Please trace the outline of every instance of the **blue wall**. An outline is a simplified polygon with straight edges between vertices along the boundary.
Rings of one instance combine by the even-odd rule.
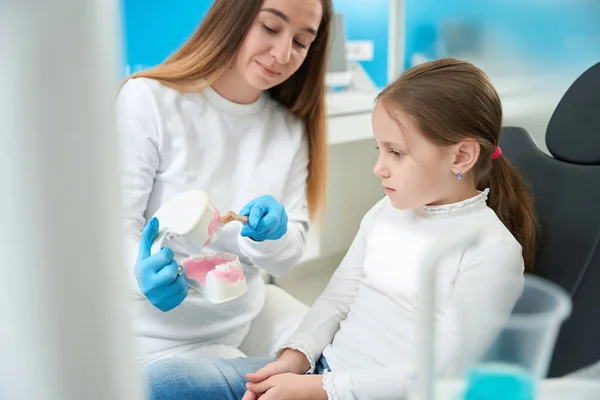
[[[158,64],[178,48],[193,32],[195,28],[205,16],[212,3],[211,0],[122,0],[123,29],[124,33],[124,55],[125,65],[130,67],[132,72]]]
[[[454,54],[446,54],[439,40],[444,23],[451,20],[473,24],[473,38],[478,39],[477,29],[492,30],[500,35],[504,47],[509,49],[511,57],[522,57],[550,68],[558,68],[562,65],[591,62],[600,58],[600,0],[548,0],[544,2],[532,0],[406,0],[406,19],[405,68],[411,67],[411,57],[418,52],[430,59]],[[185,41],[204,17],[213,0],[122,0],[124,23],[125,65],[129,66],[129,72],[158,64]],[[348,40],[370,40],[374,42],[374,60],[361,63],[378,86],[383,87],[387,82],[389,0],[334,0],[334,8],[345,15]],[[478,43],[487,51],[497,43]]]
[[[536,0],[405,0],[407,20],[406,19],[405,68],[411,67],[410,58],[416,53],[424,54],[428,58],[433,58],[446,56],[443,46],[439,46],[444,24],[449,21],[471,24],[479,30],[474,33],[473,37],[481,36],[484,31],[494,33],[495,43],[482,43],[484,54],[494,53],[496,46],[512,56],[553,68],[600,58],[600,0],[549,0],[542,2]]]
[[[130,73],[159,63],[180,46],[191,34],[204,17],[213,1],[211,0],[122,0],[124,33],[125,65],[129,67]],[[388,12],[389,8],[389,0],[334,0],[334,8],[345,15],[348,40],[370,40],[374,42],[374,60],[362,63],[365,69],[378,86],[384,86],[387,81]]]
[[[333,0],[335,11],[343,14],[345,18],[347,31],[347,40],[369,40],[374,42],[374,57],[373,61],[361,62],[362,65],[378,87],[384,87],[387,83],[388,43],[389,13],[389,0]]]

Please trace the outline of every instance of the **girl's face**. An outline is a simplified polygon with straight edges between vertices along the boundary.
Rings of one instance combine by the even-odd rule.
[[[447,204],[462,200],[461,187],[464,192],[464,186],[457,178],[454,170],[457,165],[457,149],[461,145],[440,147],[428,141],[419,131],[412,120],[399,112],[397,120],[391,118],[379,101],[374,110],[372,121],[374,136],[379,152],[379,157],[374,168],[375,175],[380,177],[386,193],[395,208],[400,209],[412,209],[426,205]],[[466,198],[473,194],[474,186],[471,192]]]
[[[322,17],[322,7],[321,0],[265,0],[257,16],[236,56],[234,64],[234,69],[250,87],[262,91],[269,89],[284,82],[299,69],[306,57],[309,49],[316,36]]]

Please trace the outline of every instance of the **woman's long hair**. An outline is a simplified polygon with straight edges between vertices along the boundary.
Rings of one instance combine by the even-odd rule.
[[[196,31],[187,42],[161,64],[153,68],[132,74],[126,80],[142,77],[154,79],[176,90],[189,92],[202,90],[216,81],[232,63],[248,32],[261,8],[263,0],[216,0]],[[326,110],[325,99],[325,78],[329,44],[330,28],[333,15],[332,0],[322,0],[323,16],[316,36],[301,67],[286,81],[268,90],[272,98],[303,120],[309,144],[309,171],[307,183],[307,196],[310,214],[313,219],[320,214],[324,206],[326,186],[327,156]]]

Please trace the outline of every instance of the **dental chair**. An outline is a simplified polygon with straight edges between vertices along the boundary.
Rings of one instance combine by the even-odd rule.
[[[546,143],[551,157],[540,151],[526,130],[518,127],[503,127],[500,143],[504,155],[511,161],[530,184],[533,191],[536,210],[540,224],[541,234],[534,273],[558,284],[570,293],[573,303],[572,315],[564,324],[557,340],[549,372],[549,377],[559,377],[598,362],[600,358],[600,62],[583,73],[571,86],[560,101],[551,118],[546,133]]]

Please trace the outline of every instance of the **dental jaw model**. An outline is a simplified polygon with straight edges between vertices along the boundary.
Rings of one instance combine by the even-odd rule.
[[[229,301],[241,296],[247,291],[247,286],[238,255],[227,253],[201,254],[200,251],[206,246],[215,242],[223,226],[233,221],[248,223],[247,217],[240,216],[231,211],[222,216],[212,204],[205,190],[191,190],[180,194],[163,205],[154,215],[159,221],[160,229],[158,234],[152,245],[151,254],[155,254],[163,247],[168,247],[175,252],[191,255],[181,261],[180,270],[185,269],[188,282],[190,297],[202,297],[213,303],[221,303]]]
[[[238,256],[230,253],[218,253],[213,255],[199,254],[193,255],[185,259],[181,262],[186,272],[189,287],[202,294],[205,299],[213,303],[222,303],[237,298],[246,292],[247,286],[241,265]]]

